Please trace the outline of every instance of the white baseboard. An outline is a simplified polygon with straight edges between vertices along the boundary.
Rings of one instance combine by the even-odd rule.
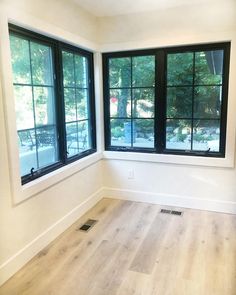
[[[57,237],[76,221],[79,218],[91,208],[100,200],[102,199],[103,195],[103,189],[101,188],[93,194],[87,199],[79,205],[72,210],[62,218],[55,223],[37,237],[0,266],[0,286],[5,282],[20,269],[39,252]]]
[[[142,191],[138,191],[126,189],[120,189],[116,188],[104,187],[103,190],[103,197],[134,201],[141,202],[171,206],[187,208],[204,210],[232,214],[236,214],[236,202],[225,201],[205,199],[199,198],[193,198],[185,196],[182,196],[167,194],[151,193]]]

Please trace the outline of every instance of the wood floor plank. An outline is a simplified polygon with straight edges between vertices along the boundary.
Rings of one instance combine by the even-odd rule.
[[[156,217],[138,250],[134,259],[130,267],[130,271],[134,271],[148,274],[152,273],[156,260],[157,255],[159,250],[161,249],[161,245],[163,242],[167,233],[167,226],[169,223],[169,216],[164,214],[157,213]]]
[[[93,208],[34,258],[21,270],[0,288],[0,295],[141,295],[236,295],[236,216],[197,210],[183,209],[184,213],[182,217],[159,213],[161,206],[135,202],[108,199],[104,199]],[[98,219],[97,223],[89,232],[85,233],[78,230],[80,226],[87,218]]]

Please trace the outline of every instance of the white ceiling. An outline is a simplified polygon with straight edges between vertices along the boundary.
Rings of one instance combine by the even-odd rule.
[[[92,14],[99,17],[110,16],[137,13],[155,10],[165,9],[168,8],[180,6],[185,4],[190,5],[196,3],[203,2],[200,0],[72,0],[77,4]]]

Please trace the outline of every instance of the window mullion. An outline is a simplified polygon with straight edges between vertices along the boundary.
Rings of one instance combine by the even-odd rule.
[[[54,82],[55,94],[59,98],[55,100],[57,113],[57,124],[58,142],[59,146],[60,160],[64,163],[66,163],[66,155],[67,151],[66,146],[66,128],[65,119],[64,104],[63,83],[63,75],[62,62],[62,58],[61,51],[59,43],[57,43],[54,47],[54,71],[55,77]]]
[[[32,105],[33,109],[34,125],[35,143],[36,152],[36,156],[37,166],[36,170],[38,170],[39,166],[38,146],[37,134],[36,127],[36,120],[35,105],[34,92],[33,75],[32,66],[31,49],[31,43],[32,42],[28,41],[29,46],[29,50],[30,68],[30,77],[32,93]],[[34,168],[33,166],[32,168]],[[31,171],[33,171],[32,169]]]
[[[131,74],[130,79],[131,85],[129,86],[131,86],[130,90],[131,106],[131,148],[133,148],[134,139],[133,136],[134,131],[133,128],[134,121],[133,118],[133,57],[131,57]]]
[[[158,153],[162,153],[165,147],[165,130],[166,110],[165,84],[166,78],[165,79],[166,72],[166,56],[163,50],[161,50],[156,53],[155,78],[155,146]]]
[[[193,131],[194,117],[194,103],[195,87],[195,52],[193,52],[193,79],[192,83],[193,81],[192,88],[192,111],[191,109],[192,114],[191,123],[191,152],[193,149],[193,133],[194,129]]]

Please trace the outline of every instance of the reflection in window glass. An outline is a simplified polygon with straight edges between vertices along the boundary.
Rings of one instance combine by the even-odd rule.
[[[46,166],[56,163],[58,160],[58,147],[55,108],[55,102],[52,65],[51,48],[36,42],[30,41],[12,34],[10,37],[12,63],[16,113],[17,126],[21,174],[23,176],[31,173],[31,171],[36,171]]]

